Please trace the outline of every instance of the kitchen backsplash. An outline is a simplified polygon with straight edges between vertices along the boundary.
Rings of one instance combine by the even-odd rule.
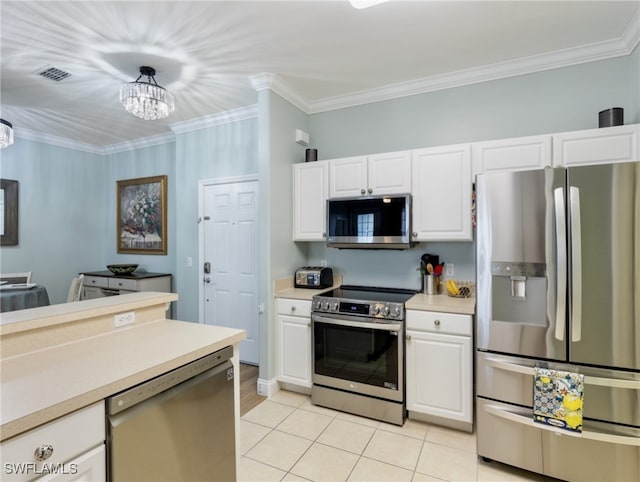
[[[343,276],[343,282],[347,284],[404,288],[419,290],[421,286],[420,272],[416,269],[420,267],[420,258],[423,253],[438,254],[441,263],[449,264],[453,264],[455,271],[453,279],[475,281],[475,243],[421,243],[410,249],[401,251],[397,250],[368,250],[327,248],[324,243],[309,243],[308,261],[309,265],[319,265],[323,260],[336,271]]]

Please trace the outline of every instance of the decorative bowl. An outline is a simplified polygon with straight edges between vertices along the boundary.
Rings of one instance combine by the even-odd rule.
[[[139,264],[111,264],[107,266],[108,270],[115,274],[125,275],[133,273],[137,268]]]

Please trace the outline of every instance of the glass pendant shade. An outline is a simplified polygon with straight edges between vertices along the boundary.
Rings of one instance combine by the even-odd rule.
[[[14,133],[13,128],[11,123],[5,120],[0,118],[0,148],[5,148],[14,143]]]
[[[173,95],[164,88],[157,84],[154,77],[155,73],[154,69],[150,67],[140,67],[140,75],[136,81],[127,83],[122,86],[120,92],[120,101],[128,112],[140,118],[147,120],[153,120],[166,118],[175,108]],[[141,76],[147,76],[148,81],[140,81]]]

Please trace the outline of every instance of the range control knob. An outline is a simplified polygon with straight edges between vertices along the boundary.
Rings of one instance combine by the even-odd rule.
[[[395,317],[399,317],[401,312],[401,310],[399,306],[397,306],[392,310],[391,315],[391,316]]]
[[[315,301],[314,305],[314,309],[319,310],[321,307],[321,302],[319,301]]]
[[[389,316],[390,310],[389,306],[387,305],[385,305],[383,309],[383,313],[385,316]]]
[[[380,308],[380,307],[377,306],[372,310],[374,315],[379,315],[381,311]]]
[[[337,311],[339,306],[339,303],[336,301],[333,302],[331,307],[332,311]]]
[[[328,310],[329,308],[329,301],[323,301],[322,304],[322,309],[324,310]]]

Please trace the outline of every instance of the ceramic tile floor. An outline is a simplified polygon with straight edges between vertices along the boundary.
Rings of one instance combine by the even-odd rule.
[[[308,396],[281,390],[244,415],[240,420],[241,457],[237,480],[241,482],[274,481],[314,481],[318,482],[351,481],[399,482],[404,481],[544,481],[542,476],[497,463],[485,463],[476,456],[476,435],[410,420],[401,427],[312,405]]]

